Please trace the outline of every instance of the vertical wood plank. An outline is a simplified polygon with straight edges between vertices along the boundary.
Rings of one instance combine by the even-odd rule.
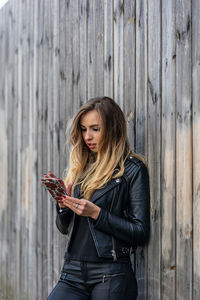
[[[66,5],[66,18],[65,16],[66,21],[65,26],[66,30],[65,35],[66,58],[66,62],[65,66],[66,70],[66,111],[67,121],[69,116],[72,116],[73,112],[73,104],[72,106],[73,98],[73,64],[72,66],[73,61],[72,56],[73,58],[73,44],[72,40],[73,34],[73,25],[72,21],[73,17],[73,6],[72,2],[68,1]]]
[[[200,34],[200,3],[198,0],[194,0],[192,3],[192,71],[193,105],[193,300],[198,300],[200,297],[200,291],[199,287],[200,277],[200,228],[199,224],[200,218],[200,159],[199,155],[200,151],[200,103],[199,99],[200,95],[200,86],[199,82],[200,76],[200,42],[199,38]]]
[[[136,78],[135,76],[136,84],[136,117],[135,115],[136,121],[136,137],[135,135],[136,152],[147,156],[147,64],[148,60],[147,53],[147,17],[148,11],[147,2],[144,0],[141,1],[136,1],[136,67]]]
[[[10,223],[8,228],[9,240],[9,251],[7,267],[8,281],[8,288],[7,298],[14,298],[14,291],[17,285],[17,279],[15,274],[17,265],[16,255],[15,248],[12,246],[17,237],[17,226],[16,226],[18,222],[16,212],[18,209],[16,200],[14,202],[16,183],[16,170],[17,172],[16,164],[17,162],[15,158],[16,156],[16,141],[18,130],[17,132],[16,119],[17,115],[16,114],[17,102],[16,104],[15,85],[14,69],[15,63],[15,47],[16,37],[15,33],[16,25],[16,21],[12,4],[10,1],[6,7],[8,12],[7,21],[8,28],[7,29],[7,74],[8,78],[7,87],[10,119],[8,125],[9,131],[9,151],[8,164],[10,172],[9,179],[10,177],[9,184],[10,194],[9,199],[11,199],[8,204],[7,215],[8,213],[10,219]],[[12,282],[12,285],[9,283]]]
[[[1,270],[0,273],[0,286],[1,290],[5,293],[6,283],[6,255],[7,251],[6,234],[6,215],[8,187],[8,160],[7,156],[8,152],[8,142],[9,144],[7,133],[7,107],[5,95],[6,89],[5,83],[6,65],[6,40],[7,36],[6,34],[5,13],[5,9],[2,8],[0,11],[0,63],[1,67],[0,76],[0,138],[1,142],[0,153],[0,168],[2,171],[0,174],[1,185],[0,186],[0,246],[1,244],[0,259]]]
[[[7,236],[10,218],[7,212],[9,208],[6,199],[10,197],[10,189],[8,183],[10,172],[9,168],[10,168],[9,160],[10,156],[10,146],[8,142],[5,146],[7,151],[5,159],[6,159],[6,165],[5,180],[7,181],[6,196],[5,202],[2,213],[2,220],[3,224],[2,229],[2,237],[3,241],[2,248],[2,257],[3,261],[1,267],[2,265],[1,281],[3,289],[4,296],[7,297],[9,288],[8,283],[8,253],[9,249],[8,236]],[[4,72],[3,77],[0,82],[4,85],[2,91],[4,99],[4,104],[3,104],[5,112],[5,122],[4,126],[6,138],[7,141],[10,139],[10,129],[9,131],[10,116],[8,98],[8,69],[7,54],[8,32],[8,12],[6,7],[1,8],[2,20],[3,30],[2,35],[2,40],[4,48],[2,52],[4,61],[3,62],[3,70]]]
[[[53,58],[52,56],[53,62],[52,61],[53,69],[53,121],[53,145],[52,162],[53,160],[52,168],[53,172],[58,176],[60,176],[59,172],[60,172],[59,168],[60,152],[60,126],[59,122],[60,118],[60,93],[59,84],[60,80],[59,76],[60,72],[59,70],[60,66],[60,54],[59,41],[60,37],[59,30],[59,19],[60,15],[59,8],[59,4],[57,0],[53,0],[52,4],[52,11],[53,29],[52,27],[53,33]],[[58,257],[59,249],[59,232],[55,224],[56,213],[55,204],[52,206],[53,212],[53,219],[50,215],[50,221],[52,225],[52,229],[53,233],[52,240],[50,243],[50,250],[53,255],[53,286],[57,283],[59,272],[59,255]],[[52,279],[51,281],[51,287],[52,285]]]
[[[37,163],[37,199],[36,203],[37,215],[36,227],[37,225],[36,239],[37,245],[36,249],[37,265],[37,299],[43,299],[43,287],[45,287],[45,295],[47,294],[46,289],[46,278],[47,274],[43,272],[43,258],[42,254],[43,240],[43,220],[47,212],[47,200],[46,202],[47,195],[44,190],[39,181],[43,173],[47,173],[47,130],[46,126],[48,111],[45,105],[47,101],[47,81],[48,53],[48,48],[47,17],[44,12],[48,13],[48,10],[45,5],[45,1],[39,1],[38,6],[38,30],[39,28],[38,37],[38,51],[37,49],[38,57],[38,63],[36,75],[37,77],[37,86],[35,91],[36,101],[36,110],[38,122],[37,147],[38,158]],[[44,146],[46,150],[45,157],[43,154],[43,150]],[[43,284],[45,279],[45,286]]]
[[[191,117],[191,107],[192,103],[191,96],[191,2],[187,1],[181,1],[177,0],[176,3],[176,56],[176,92],[177,104],[176,127],[176,148],[177,146],[176,157],[177,178],[176,187],[176,245],[177,249],[176,258],[177,269],[176,276],[176,299],[181,299],[185,298],[189,300],[192,299],[192,216],[192,152]]]
[[[88,66],[87,59],[87,29],[88,17],[89,1],[85,0],[80,0],[80,20],[79,24],[80,32],[80,42],[79,40],[80,46],[80,74],[79,93],[80,105],[82,105],[87,99],[87,75],[86,77],[87,71],[87,64]]]
[[[104,16],[103,7],[103,0],[97,0],[95,3],[95,53],[95,92],[97,96],[99,95],[103,95],[104,87],[104,80],[103,78],[104,68],[103,64],[104,60],[104,47],[103,43],[104,39],[104,29],[103,22]]]
[[[104,0],[104,95],[108,96],[112,98],[113,98],[113,75],[114,77],[113,70],[114,65],[113,60],[114,60],[113,55],[113,0],[111,1]]]
[[[123,40],[124,39],[123,34],[123,27],[124,5],[124,1],[122,0],[114,0],[114,16],[113,14],[114,22],[114,74],[114,99],[120,106],[122,110],[124,107],[123,96],[124,98],[124,67],[123,62],[124,56],[123,49],[124,45]]]
[[[94,97],[96,92],[95,87],[95,1],[88,1],[88,60],[87,58],[88,64],[88,75],[87,73],[88,81],[88,98]]]
[[[123,28],[124,42],[124,54],[123,52],[124,60],[124,111],[127,123],[127,130],[130,143],[132,149],[135,149],[135,100],[136,102],[135,95],[135,73],[136,67],[135,69],[136,42],[135,25],[136,17],[135,12],[136,6],[136,2],[131,0],[124,1],[124,18],[123,22],[124,24]]]
[[[33,8],[33,2],[27,2],[27,11],[26,15],[27,21],[27,29],[26,29],[28,45],[28,60],[27,64],[29,65],[29,69],[27,70],[28,86],[28,93],[29,105],[27,113],[28,117],[28,126],[29,130],[28,135],[27,163],[28,167],[27,168],[27,176],[25,180],[26,184],[28,187],[28,242],[29,240],[27,252],[28,260],[28,270],[27,283],[31,282],[34,271],[34,266],[35,258],[34,251],[32,247],[34,243],[34,206],[35,202],[34,195],[35,187],[33,187],[35,174],[33,168],[32,169],[33,163],[33,140],[32,131],[33,133],[32,124],[33,119],[32,115],[33,93],[32,95],[33,80],[32,76],[33,72],[33,35],[32,35],[34,31],[33,26],[33,17],[34,13]],[[30,284],[28,284],[27,295],[27,299],[33,299],[33,295],[35,290],[34,287],[34,283],[30,288]]]
[[[65,113],[63,117],[64,125],[65,138],[66,140],[66,128],[69,124],[73,114],[73,104],[72,106],[73,98],[73,62],[72,58],[73,54],[73,45],[72,41],[73,33],[73,25],[72,21],[73,15],[73,7],[72,2],[67,2],[66,8],[65,25],[65,42],[66,56],[65,60],[66,78],[66,104]],[[64,177],[65,170],[68,166],[67,167],[69,156],[69,146],[68,141],[65,140],[64,147],[64,165],[62,165],[62,177]]]
[[[162,299],[175,299],[175,293],[176,255],[175,230],[176,226],[175,222],[176,218],[175,213],[175,196],[176,191],[175,182],[176,166],[175,162],[176,146],[175,133],[176,99],[176,64],[175,17],[175,1],[171,1],[163,2],[162,11],[162,152],[161,156],[162,166],[161,184],[162,198],[162,246],[161,279]]]
[[[29,118],[30,130],[29,135],[30,139],[29,146],[29,158],[30,162],[29,179],[27,184],[30,184],[30,201],[29,236],[29,256],[28,273],[29,271],[28,281],[32,283],[32,285],[29,284],[28,296],[29,299],[37,300],[37,281],[31,279],[37,276],[37,258],[35,248],[37,244],[36,235],[36,224],[37,208],[36,204],[37,198],[37,172],[36,168],[37,164],[37,151],[36,153],[37,145],[37,102],[37,67],[38,57],[37,53],[38,45],[38,1],[29,3],[29,33],[28,37],[30,41],[30,58],[29,81],[30,85],[29,92],[29,99],[30,103],[29,110]]]
[[[21,149],[21,154],[22,158],[21,165],[22,166],[21,173],[21,223],[20,229],[21,233],[20,246],[20,251],[21,259],[20,257],[21,267],[21,294],[22,298],[28,298],[29,280],[28,258],[29,240],[29,229],[30,207],[30,187],[29,174],[30,170],[29,151],[29,106],[30,102],[26,100],[29,99],[29,90],[30,86],[29,77],[29,70],[30,46],[30,42],[28,34],[29,30],[29,9],[28,2],[22,2],[22,30],[21,34],[22,42],[22,53],[23,51],[22,60],[22,114]]]
[[[43,144],[43,158],[47,153],[47,160],[45,166],[47,171],[51,170],[53,171],[54,158],[53,154],[54,146],[54,90],[54,64],[54,45],[53,26],[54,22],[53,17],[54,17],[53,6],[54,0],[50,0],[49,3],[45,3],[47,8],[47,12],[46,16],[47,20],[47,29],[46,27],[48,38],[47,43],[48,51],[47,78],[47,94],[44,96],[47,96],[47,101],[45,104],[45,108],[48,112],[47,121],[44,125],[46,129],[47,137],[46,144]],[[46,291],[43,292],[43,298],[46,293],[52,289],[52,284],[54,267],[52,242],[53,242],[53,212],[54,207],[53,204],[52,199],[49,194],[46,198],[47,204],[47,208],[46,215],[44,221],[45,221],[43,229],[43,256],[44,266],[43,271],[46,277]],[[45,128],[42,135],[45,136]],[[48,150],[46,152],[46,145]]]
[[[161,58],[161,18],[160,14],[161,8],[160,2],[154,0],[152,1],[148,1],[148,80],[147,78],[148,86],[148,157],[150,178],[151,190],[151,204],[152,208],[151,219],[151,229],[152,233],[151,238],[151,242],[148,248],[148,299],[156,300],[161,299],[160,282],[160,270],[161,248],[160,213],[160,158],[161,148],[160,144],[161,140],[161,131],[160,127],[161,115],[161,89],[160,80]]]
[[[5,61],[6,65],[5,80],[5,96],[7,115],[7,122],[6,127],[8,139],[9,140],[7,157],[8,161],[8,178],[12,177],[11,176],[11,150],[13,142],[12,135],[12,121],[11,123],[12,109],[11,104],[9,101],[10,92],[9,71],[9,62],[8,47],[7,49],[9,42],[9,12],[6,8],[5,13],[5,21],[7,41],[6,42],[6,52]],[[10,236],[9,234],[11,230],[10,231],[11,213],[11,203],[7,203],[7,214],[8,212],[5,222],[6,220],[6,244],[7,250],[10,249]],[[9,269],[10,265],[8,254],[9,250],[7,253],[6,251],[6,268],[5,272],[6,280],[6,297],[10,297],[10,289],[8,283],[10,273]],[[12,198],[12,189],[11,185],[8,185],[8,198]]]
[[[19,144],[21,139],[19,134],[20,130],[19,124],[18,119],[19,121],[19,112],[21,107],[19,104],[21,99],[18,99],[19,91],[19,83],[18,85],[19,80],[18,76],[19,74],[18,70],[19,52],[19,30],[20,26],[19,15],[19,8],[20,4],[16,3],[16,1],[12,1],[13,12],[14,20],[15,18],[14,31],[15,40],[14,49],[15,47],[14,54],[14,64],[13,68],[14,76],[14,94],[15,102],[14,100],[15,106],[14,110],[15,120],[14,125],[15,131],[14,136],[15,134],[15,147],[14,151],[15,159],[14,157],[13,175],[15,182],[15,197],[14,195],[16,208],[15,211],[15,224],[14,228],[15,234],[15,254],[14,258],[15,264],[15,274],[18,274],[18,276],[15,276],[15,281],[14,287],[16,300],[20,300],[20,241],[20,201],[18,182],[19,184],[18,171],[19,164],[18,162],[20,154],[19,152]]]
[[[17,79],[18,77],[17,86],[17,108],[18,106],[17,115],[17,126],[18,130],[17,147],[17,195],[17,204],[18,210],[17,208],[16,214],[18,221],[18,235],[16,247],[18,266],[17,264],[18,278],[18,288],[17,290],[18,294],[17,296],[19,300],[19,291],[21,291],[21,285],[22,287],[21,280],[22,282],[21,275],[21,229],[20,231],[21,225],[21,214],[22,216],[21,207],[21,192],[22,188],[21,181],[22,157],[21,155],[22,143],[22,133],[21,135],[22,129],[22,74],[22,58],[23,54],[22,41],[22,1],[19,1],[17,6],[18,16],[17,18],[18,22],[18,33],[17,50],[18,54],[17,69]]]
[[[136,98],[135,111],[135,149],[136,153],[143,154],[146,158],[148,153],[147,130],[148,121],[147,108],[147,55],[147,1],[141,0],[143,1],[136,1],[136,48],[135,71]],[[138,247],[137,252],[136,250],[135,265],[136,276],[138,283],[138,300],[146,299],[147,295],[148,281],[148,247]]]
[[[59,11],[60,15],[59,22],[59,49],[60,49],[59,53],[60,61],[59,65],[60,69],[59,80],[59,89],[60,97],[59,95],[60,100],[59,111],[60,118],[59,119],[59,139],[60,143],[59,164],[59,171],[58,176],[62,177],[64,169],[66,168],[67,156],[68,152],[65,148],[65,135],[67,115],[67,103],[70,103],[71,98],[69,98],[69,92],[67,89],[68,74],[70,73],[70,69],[67,65],[67,57],[69,57],[69,53],[67,53],[67,45],[70,44],[70,39],[66,37],[67,27],[65,22],[70,23],[70,20],[68,19],[67,12],[68,8],[65,0],[61,0],[63,1],[59,1]],[[57,256],[58,256],[59,264],[57,272],[60,271],[62,266],[66,241],[66,237],[60,234],[59,235],[59,244]],[[51,221],[54,222],[55,227],[55,219]],[[56,229],[58,232],[57,228]]]
[[[72,58],[72,76],[73,96],[73,112],[75,112],[79,109],[80,103],[79,94],[80,74],[80,39],[79,20],[79,4],[80,0],[78,0],[72,2],[73,12],[72,24],[73,24],[72,47],[73,47]]]

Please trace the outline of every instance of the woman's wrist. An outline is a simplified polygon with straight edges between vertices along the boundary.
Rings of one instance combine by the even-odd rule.
[[[67,206],[60,204],[58,201],[58,207],[62,209],[65,209],[66,207]]]
[[[91,216],[92,219],[97,220],[98,217],[100,213],[101,209],[100,207],[96,206]]]
[[[59,214],[65,212],[67,209],[67,207],[61,207],[57,202],[57,211]]]

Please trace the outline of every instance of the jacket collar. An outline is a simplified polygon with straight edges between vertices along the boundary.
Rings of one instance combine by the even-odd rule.
[[[114,188],[116,186],[120,184],[124,175],[121,176],[123,177],[114,178],[116,179],[111,179],[105,186],[100,189],[96,190],[92,196],[91,200],[89,201],[93,202],[93,203],[110,190]],[[74,192],[74,197],[80,198],[80,184],[76,186]],[[125,163],[125,172],[126,170],[127,165],[128,161],[128,158],[127,161]],[[130,156],[129,158],[131,159],[134,158]],[[117,171],[114,171],[114,175],[115,173]]]
[[[102,188],[95,191],[91,199],[91,203],[92,201],[93,203],[98,199],[104,195],[106,193],[121,183],[122,179],[120,177],[118,178],[112,179],[103,187]]]
[[[98,199],[104,195],[106,193],[121,183],[122,179],[121,177],[113,179],[112,179],[103,187],[95,191],[93,195],[92,196],[90,201],[94,203]],[[80,192],[80,184],[76,186],[74,192],[74,197],[75,197],[79,198]]]

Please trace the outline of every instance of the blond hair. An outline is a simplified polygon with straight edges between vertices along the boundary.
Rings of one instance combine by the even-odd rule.
[[[95,190],[102,188],[111,178],[116,178],[122,176],[124,172],[124,164],[128,156],[131,155],[136,157],[142,160],[142,157],[136,154],[131,151],[127,136],[126,123],[124,115],[120,107],[116,104],[114,100],[108,97],[97,97],[91,99],[81,107],[74,117],[70,134],[70,141],[72,145],[69,162],[69,169],[64,170],[66,174],[64,180],[66,187],[71,182],[73,182],[72,195],[73,195],[75,186],[79,184],[81,185],[80,190],[81,196],[88,200],[90,200]],[[103,124],[102,133],[102,142],[97,153],[91,151],[85,143],[83,139],[80,124],[80,120],[83,115],[92,110],[96,110],[100,115]]]

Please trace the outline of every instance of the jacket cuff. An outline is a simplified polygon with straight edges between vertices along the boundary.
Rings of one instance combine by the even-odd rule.
[[[56,206],[56,210],[59,215],[62,214],[63,214],[69,210],[69,208],[60,208],[57,202]]]
[[[94,219],[93,222],[94,228],[99,226],[102,222],[105,216],[106,212],[106,210],[102,208],[101,209],[98,217],[95,221]]]

